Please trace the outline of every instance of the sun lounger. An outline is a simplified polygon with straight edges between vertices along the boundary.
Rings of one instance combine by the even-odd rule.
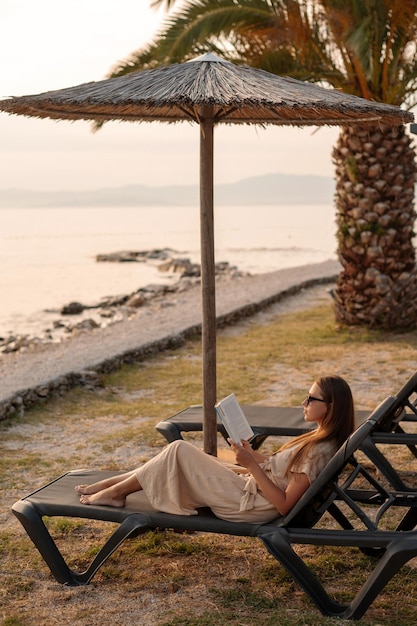
[[[243,410],[255,434],[251,442],[253,448],[258,449],[268,436],[279,436],[294,437],[313,429],[314,425],[305,422],[302,407],[280,407],[253,405],[242,405]],[[203,428],[203,410],[201,405],[193,405],[158,423],[156,428],[165,438],[169,442],[179,439],[183,439],[183,433],[202,432]],[[358,411],[356,417],[358,426],[369,416],[369,411]],[[218,420],[217,429],[226,440],[227,434],[222,423]]]
[[[111,472],[79,470],[68,473],[17,502],[12,510],[22,524],[58,582],[70,585],[88,583],[107,558],[128,538],[153,529],[176,529],[258,537],[274,557],[279,560],[315,603],[323,614],[348,618],[360,618],[387,583],[403,564],[417,555],[417,531],[412,529],[412,514],[407,515],[402,531],[381,529],[381,523],[392,506],[400,505],[402,500],[384,489],[370,470],[368,458],[366,469],[355,457],[363,442],[375,430],[384,428],[404,407],[404,400],[400,402],[397,397],[388,397],[350,437],[288,515],[265,524],[227,522],[216,518],[209,510],[201,510],[197,516],[180,516],[158,512],[153,509],[142,492],[129,496],[125,508],[120,509],[103,506],[82,505],[74,488],[76,484],[94,482],[108,476]],[[366,582],[348,604],[338,602],[329,595],[318,577],[292,547],[296,544],[353,547],[380,556]],[[43,521],[44,516],[74,517],[115,522],[119,524],[85,572],[78,573],[69,568]],[[408,511],[413,511],[412,494],[408,493]],[[323,523],[326,512],[333,520],[331,525]]]
[[[407,484],[404,477],[404,472],[394,467],[389,455],[384,452],[388,446],[404,446],[408,449],[410,462],[417,459],[417,373],[415,373],[396,395],[399,401],[399,407],[391,420],[387,420],[370,434],[363,443],[361,448],[385,477],[393,489],[403,491],[417,491],[417,477],[413,476],[412,484]],[[413,469],[417,468],[416,462]],[[411,465],[407,468],[411,470]]]

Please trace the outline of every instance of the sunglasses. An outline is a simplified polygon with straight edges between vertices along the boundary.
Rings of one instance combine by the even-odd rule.
[[[325,400],[315,397],[309,394],[308,393],[304,401],[307,407],[313,401],[317,401],[325,403],[327,403]]]

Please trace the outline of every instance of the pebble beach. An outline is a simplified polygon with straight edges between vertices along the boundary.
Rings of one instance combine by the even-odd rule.
[[[147,354],[180,344],[186,336],[199,331],[201,327],[201,301],[200,286],[196,284],[185,291],[153,299],[146,306],[139,308],[134,316],[107,327],[88,329],[60,343],[40,344],[31,350],[3,355],[0,359],[0,374],[2,381],[0,392],[0,417],[5,417],[17,411],[21,412],[27,407],[61,388],[68,388],[77,384],[93,384],[98,372],[109,371],[124,363],[143,358]],[[297,293],[309,286],[334,282],[340,268],[338,262],[330,260],[320,263],[285,269],[265,274],[240,276],[233,279],[222,277],[216,282],[216,312],[218,324],[225,325],[252,314],[292,293]]]

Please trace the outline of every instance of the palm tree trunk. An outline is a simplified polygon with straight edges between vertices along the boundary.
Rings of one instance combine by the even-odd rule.
[[[359,126],[351,126],[342,129],[333,154],[336,170],[336,195],[338,254],[343,268],[338,278],[335,293],[335,313],[337,321],[351,325],[359,324],[386,329],[410,328],[417,323],[417,275],[415,261],[415,250],[413,245],[415,213],[414,204],[414,187],[416,174],[415,151],[403,126],[392,128],[376,126],[370,130]]]

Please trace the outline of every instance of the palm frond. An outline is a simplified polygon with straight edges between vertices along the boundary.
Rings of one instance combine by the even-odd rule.
[[[413,92],[417,71],[414,61],[417,50],[417,3],[413,0],[317,0],[192,0],[180,3],[173,0],[154,0],[153,7],[163,6],[170,10],[154,40],[131,55],[112,69],[110,76],[119,76],[141,69],[182,62],[208,51],[212,51],[236,63],[243,63],[275,73],[313,82],[325,82],[348,93],[383,102],[408,105],[414,100]]]

